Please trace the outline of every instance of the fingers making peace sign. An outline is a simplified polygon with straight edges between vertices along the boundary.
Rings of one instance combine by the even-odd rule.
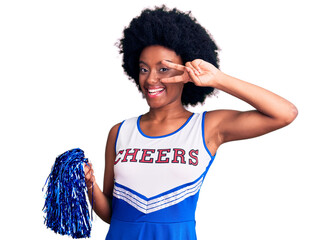
[[[168,67],[182,72],[182,74],[173,77],[160,79],[164,83],[176,83],[181,82],[185,83],[188,82],[193,82],[195,85],[204,87],[213,86],[218,74],[222,72],[210,63],[205,61],[201,59],[196,59],[191,62],[187,62],[184,67],[184,65],[176,64],[165,60],[161,62]]]

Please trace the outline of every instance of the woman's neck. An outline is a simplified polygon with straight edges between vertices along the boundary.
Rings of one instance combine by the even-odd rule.
[[[163,108],[150,108],[149,112],[144,115],[144,116],[147,120],[158,121],[162,121],[170,119],[185,117],[189,117],[191,114],[188,110],[187,111],[183,105],[179,105],[181,106],[166,106]]]

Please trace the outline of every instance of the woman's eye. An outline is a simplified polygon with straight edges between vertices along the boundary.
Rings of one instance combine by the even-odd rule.
[[[162,68],[161,67],[160,72],[166,72],[170,69],[166,68]]]
[[[140,73],[146,73],[147,71],[147,69],[140,67]]]

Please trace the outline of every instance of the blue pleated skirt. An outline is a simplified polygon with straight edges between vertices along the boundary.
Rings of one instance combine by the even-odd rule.
[[[141,222],[126,222],[115,219],[112,219],[108,233],[105,240],[196,240],[195,221],[191,221],[174,223],[163,223]]]

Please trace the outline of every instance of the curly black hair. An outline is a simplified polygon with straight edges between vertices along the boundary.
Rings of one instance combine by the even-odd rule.
[[[128,27],[123,30],[123,37],[119,40],[118,45],[121,54],[123,54],[123,69],[130,79],[134,80],[140,91],[139,78],[139,58],[143,49],[152,45],[160,45],[175,51],[181,58],[184,64],[195,59],[202,59],[210,63],[219,68],[218,47],[213,39],[206,29],[201,26],[191,14],[191,12],[181,12],[175,8],[170,10],[164,5],[153,9],[146,9],[142,11],[141,15],[133,19]],[[199,87],[189,81],[184,85],[181,102],[184,106],[189,105],[194,106],[199,103],[203,103],[206,97],[214,93],[214,88],[210,87]]]

